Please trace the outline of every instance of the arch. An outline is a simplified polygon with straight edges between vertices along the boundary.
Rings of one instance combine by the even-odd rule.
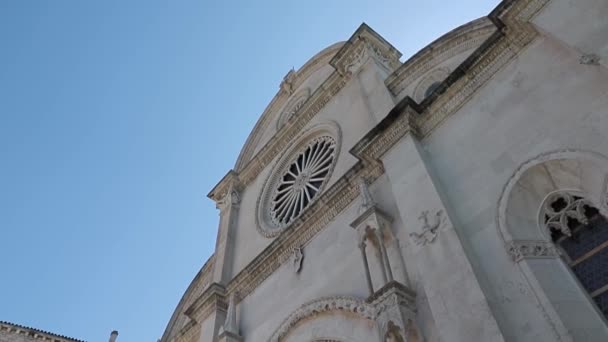
[[[270,337],[269,342],[277,342],[281,341],[300,323],[313,317],[318,317],[319,315],[341,313],[354,316],[374,323],[375,314],[374,307],[363,300],[354,297],[340,296],[335,297],[328,297],[319,299],[306,303],[289,315],[280,325]],[[332,336],[328,339],[332,340],[338,339],[343,341],[348,338],[345,336]],[[328,340],[327,337],[318,337],[322,340]],[[335,333],[339,335],[340,331]]]
[[[458,66],[459,62],[450,63],[459,55],[464,60],[467,56],[484,42],[490,35],[496,31],[496,27],[488,17],[481,17],[458,27],[448,32],[435,40],[417,52],[407,60],[394,72],[386,79],[385,83],[394,95],[400,98],[404,95],[409,95],[418,102],[420,102],[416,96],[415,87],[410,87],[418,82],[426,75],[431,72],[439,66],[448,64],[454,68]],[[409,92],[405,93],[408,89],[413,91]]]
[[[414,90],[413,97],[416,102],[420,103],[427,97],[448,77],[450,73],[450,69],[447,67],[441,67],[435,69],[432,71],[420,81],[419,81]]]
[[[555,333],[556,340],[570,340],[585,339],[590,328],[599,342],[608,337],[608,326],[591,298],[560,252],[562,248],[554,243],[552,231],[559,227],[559,210],[566,208],[582,210],[584,206],[594,206],[605,218],[607,212],[606,203],[608,175],[608,158],[598,152],[582,150],[567,149],[547,152],[528,160],[516,169],[503,188],[498,201],[496,222],[499,234],[510,256],[531,290],[540,314],[544,317]],[[573,197],[564,200],[557,207],[547,210],[547,205],[560,194],[566,193]],[[568,233],[565,228],[557,230]],[[576,315],[572,315],[572,310],[578,311]]]
[[[548,241],[548,237],[539,229],[523,231],[530,226],[522,223],[531,223],[537,228],[538,208],[547,195],[553,191],[566,189],[583,193],[604,215],[608,214],[608,157],[593,151],[569,149],[561,150],[546,152],[528,160],[516,169],[503,188],[498,203],[497,224],[499,231],[499,235],[505,244],[515,240],[535,240]],[[525,205],[531,201],[538,204],[537,206]],[[565,169],[573,172],[568,173],[560,171]]]

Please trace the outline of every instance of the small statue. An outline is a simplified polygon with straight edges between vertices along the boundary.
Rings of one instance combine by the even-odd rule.
[[[293,250],[292,257],[291,256],[292,265],[294,269],[295,273],[299,273],[300,269],[301,270],[303,258],[303,254],[302,247],[298,247]]]

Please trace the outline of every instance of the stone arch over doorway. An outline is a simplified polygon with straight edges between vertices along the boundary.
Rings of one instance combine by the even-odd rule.
[[[545,317],[554,328],[557,339],[566,341],[573,340],[602,341],[608,338],[608,326],[602,313],[581,280],[579,272],[573,272],[572,264],[564,255],[564,249],[556,238],[559,234],[566,235],[570,234],[569,225],[573,229],[579,229],[586,224],[586,212],[597,214],[604,218],[608,217],[607,203],[608,189],[608,158],[597,152],[577,150],[562,150],[544,153],[523,163],[510,178],[503,189],[498,204],[497,225],[508,254],[527,280]]]
[[[312,301],[303,305],[288,316],[275,331],[268,342],[280,342],[285,341],[296,342],[319,341],[366,342],[370,336],[376,337],[375,309],[372,305],[354,297],[328,297]]]

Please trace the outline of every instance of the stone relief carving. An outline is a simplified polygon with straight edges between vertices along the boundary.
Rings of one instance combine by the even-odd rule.
[[[292,253],[291,262],[295,273],[299,273],[302,267],[303,257],[304,257],[303,252],[303,248],[301,247],[296,247]]]
[[[410,237],[412,237],[416,245],[420,245],[424,246],[431,243],[435,240],[438,235],[438,229],[441,225],[443,220],[442,215],[444,210],[439,210],[435,212],[435,218],[433,223],[429,225],[429,217],[428,219],[429,211],[427,210],[421,212],[420,217],[419,215],[418,219],[424,222],[420,233],[410,233]]]
[[[297,76],[296,71],[292,68],[286,75],[280,85],[281,90],[285,92],[290,95],[292,95],[295,90],[296,84],[295,86]]]
[[[560,252],[552,242],[539,240],[518,240],[507,243],[507,251],[514,262],[518,262],[526,258],[554,258],[560,256]]]
[[[580,56],[579,60],[580,64],[589,65],[599,65],[600,57],[596,54],[590,53],[592,54],[584,54]]]

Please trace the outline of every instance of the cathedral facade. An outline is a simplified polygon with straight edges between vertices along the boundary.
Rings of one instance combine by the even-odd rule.
[[[608,341],[608,19],[608,3],[604,0],[504,0],[488,15],[450,31],[402,63],[400,51],[363,23],[348,40],[325,48],[299,69],[290,71],[248,138],[233,169],[208,193],[221,212],[215,252],[206,262],[181,299],[162,336],[161,342],[307,342],[336,341],[345,342]]]

